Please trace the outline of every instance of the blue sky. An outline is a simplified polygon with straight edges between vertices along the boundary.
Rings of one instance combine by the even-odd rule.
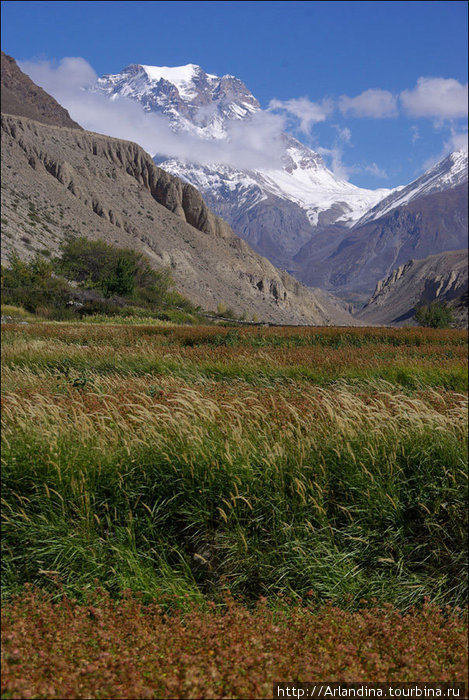
[[[22,2],[2,1],[2,49],[20,61],[59,61],[65,57],[83,57],[98,75],[118,72],[130,63],[170,66],[197,63],[210,73],[235,75],[244,81],[265,109],[276,105],[301,140],[322,152],[327,164],[356,184],[372,188],[396,186],[413,180],[426,166],[467,139],[467,117],[462,106],[467,88],[467,2],[370,2],[184,2],[180,1],[162,2]]]

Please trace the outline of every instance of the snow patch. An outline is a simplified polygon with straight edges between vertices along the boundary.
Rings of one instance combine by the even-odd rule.
[[[460,150],[450,154],[444,159],[429,169],[421,176],[407,186],[401,186],[397,188],[388,196],[370,210],[358,221],[358,225],[362,225],[385,215],[395,208],[407,204],[416,198],[436,192],[440,192],[466,182],[468,178],[468,151]]]
[[[151,81],[158,82],[163,79],[171,83],[176,86],[181,96],[187,99],[195,95],[196,91],[193,83],[195,76],[199,73],[203,72],[201,68],[195,64],[188,64],[183,66],[173,67],[161,67],[144,65],[140,65],[144,70]],[[206,77],[216,78],[216,76],[208,76]]]

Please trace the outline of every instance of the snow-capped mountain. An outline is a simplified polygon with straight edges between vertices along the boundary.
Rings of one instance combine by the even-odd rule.
[[[177,67],[161,67],[132,64],[116,75],[105,75],[97,81],[95,88],[115,99],[119,96],[132,99],[142,104],[145,110],[165,115],[175,131],[185,131],[207,139],[212,138],[224,138],[226,134],[225,124],[229,120],[245,119],[260,109],[259,103],[240,80],[230,74],[222,77],[205,73],[201,67],[193,64]]]
[[[377,280],[411,257],[420,257],[463,247],[467,228],[462,183],[467,182],[467,152],[456,151],[408,185],[392,189],[366,190],[339,178],[327,168],[321,156],[290,135],[279,131],[273,145],[278,153],[266,163],[240,167],[223,155],[252,138],[258,147],[257,135],[269,114],[262,111],[258,102],[243,82],[232,75],[218,76],[206,73],[200,66],[190,64],[174,68],[131,64],[119,74],[100,77],[94,88],[115,100],[123,97],[138,101],[146,111],[165,116],[173,131],[184,139],[193,138],[192,143],[221,147],[213,150],[220,158],[202,160],[193,156],[184,160],[172,158],[163,152],[152,154],[160,167],[197,187],[212,210],[229,222],[235,232],[275,265],[286,269],[306,284],[318,285],[337,292],[369,294]]]
[[[321,286],[343,296],[357,300],[372,292],[372,286],[412,259],[419,260],[431,256],[467,248],[468,220],[467,152],[455,152],[430,169],[408,186],[386,199],[369,213],[352,228],[338,233],[331,246],[321,233],[306,243],[293,260],[297,264],[296,277],[306,284]],[[328,231],[329,240],[335,232]]]
[[[278,166],[269,168],[241,169],[222,163],[197,163],[165,158],[153,153],[159,166],[198,188],[215,211],[229,221],[236,232],[275,263],[288,266],[288,261],[313,234],[316,227],[334,224],[350,227],[381,200],[393,191],[388,189],[370,190],[358,187],[336,177],[326,166],[321,156],[288,134],[280,134],[282,153]],[[94,87],[112,98],[125,97],[137,101],[148,111],[166,116],[175,132],[186,132],[207,140],[230,138],[230,128],[235,122],[244,121],[248,124],[261,112],[260,105],[242,81],[231,75],[219,76],[208,74],[199,66],[191,64],[173,68],[131,64],[119,74],[102,76]],[[284,219],[296,219],[294,227],[284,226]],[[269,235],[266,231],[267,224],[272,231]]]
[[[284,135],[284,154],[282,158],[283,167],[269,169],[241,170],[221,164],[203,166],[196,164],[183,163],[174,159],[159,161],[160,166],[183,179],[187,180],[202,191],[209,191],[214,196],[225,200],[227,193],[234,193],[241,199],[242,203],[251,207],[263,200],[269,195],[293,202],[304,209],[311,224],[317,225],[321,214],[329,213],[327,224],[332,220],[345,225],[352,225],[363,213],[392,191],[388,189],[368,190],[339,179],[327,168],[321,156],[302,144],[293,137]]]
[[[357,223],[357,227],[382,217],[396,207],[407,204],[415,199],[436,192],[442,192],[468,182],[468,150],[459,150],[453,152],[430,168],[421,176],[408,185],[393,192],[382,200],[365,214]]]

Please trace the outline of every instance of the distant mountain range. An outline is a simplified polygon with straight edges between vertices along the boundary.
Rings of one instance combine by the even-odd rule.
[[[467,185],[461,184],[456,187],[418,197],[408,203],[396,207],[380,217],[353,228],[346,233],[332,229],[321,231],[304,246],[294,258],[297,267],[296,276],[307,284],[335,290],[351,300],[362,300],[367,298],[378,281],[412,258],[420,258],[450,250],[458,250],[467,246]]]
[[[457,309],[459,323],[467,325],[467,251],[460,250],[467,246],[467,153],[456,151],[407,186],[389,190],[366,191],[334,177],[320,156],[287,134],[282,134],[282,167],[247,171],[221,164],[200,165],[158,158],[167,170],[160,167],[135,143],[84,131],[56,101],[21,72],[13,59],[2,53],[2,260],[14,250],[24,258],[41,251],[50,254],[57,252],[62,241],[76,234],[142,250],[155,266],[169,265],[179,291],[206,309],[214,310],[219,302],[269,322],[312,325],[397,324],[412,322],[416,304],[442,299]],[[253,119],[261,108],[243,83],[232,76],[207,75],[199,67],[191,65],[175,69],[132,65],[117,76],[103,76],[94,88],[116,100],[120,95],[140,101],[144,108],[167,116],[176,133],[197,135],[211,141],[227,139],[231,124]],[[243,242],[208,204],[227,220],[233,222]],[[290,269],[297,279],[272,263]],[[357,303],[353,318],[351,302]]]
[[[283,134],[283,154],[281,167],[245,170],[218,163],[208,164],[189,163],[154,155],[159,166],[199,188],[211,208],[231,224],[235,232],[251,244],[254,249],[307,284],[324,287],[351,300],[365,300],[372,292],[378,280],[412,257],[421,257],[467,246],[467,152],[460,151],[453,153],[408,185],[390,189],[369,190],[357,187],[336,177],[326,166],[321,156],[288,134]],[[98,80],[95,89],[115,100],[120,96],[136,100],[148,111],[164,115],[176,133],[190,133],[207,140],[229,138],[229,127],[236,121],[250,124],[260,110],[257,100],[240,80],[230,75],[220,77],[205,73],[200,66],[190,65],[174,68],[132,65],[115,75],[106,75]]]
[[[306,287],[256,253],[210,210],[196,189],[156,166],[149,155],[135,143],[84,131],[54,99],[33,83],[18,67],[12,58],[2,55],[2,97],[5,79],[7,100],[2,103],[1,127],[2,145],[2,258],[8,265],[8,255],[14,251],[25,259],[38,251],[48,255],[57,253],[62,242],[72,236],[84,236],[143,251],[155,267],[163,265],[170,267],[178,290],[192,301],[208,310],[216,310],[220,301],[238,313],[256,314],[260,320],[279,323],[325,325],[332,324],[353,325],[355,321],[340,302],[328,293]]]

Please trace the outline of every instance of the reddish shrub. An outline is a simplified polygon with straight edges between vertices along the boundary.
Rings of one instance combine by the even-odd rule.
[[[2,697],[19,698],[149,698],[272,697],[272,681],[398,681],[453,682],[465,680],[467,661],[467,616],[460,611],[442,610],[429,605],[402,613],[391,607],[349,612],[327,605],[316,611],[307,605],[272,611],[263,600],[253,612],[231,600],[220,610],[213,604],[204,610],[196,606],[168,613],[156,603],[144,605],[135,597],[126,597],[118,603],[102,594],[85,606],[65,598],[55,604],[46,596],[27,589],[3,608]]]

